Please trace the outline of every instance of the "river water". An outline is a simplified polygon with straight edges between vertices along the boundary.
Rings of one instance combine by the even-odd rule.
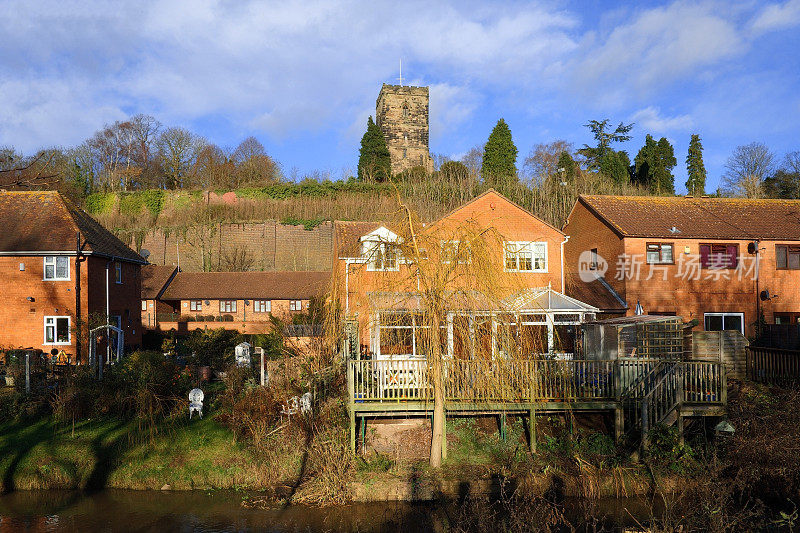
[[[78,492],[42,491],[20,491],[0,496],[0,533],[25,532],[241,532],[249,531],[302,532],[342,531],[347,532],[398,532],[446,530],[456,506],[438,504],[380,503],[358,504],[320,508],[303,506],[271,507],[264,509],[249,509],[242,506],[242,501],[252,495],[234,492],[168,492],[109,490],[90,495]],[[604,515],[616,525],[631,524],[631,515],[642,515],[645,511],[641,501],[606,501]]]

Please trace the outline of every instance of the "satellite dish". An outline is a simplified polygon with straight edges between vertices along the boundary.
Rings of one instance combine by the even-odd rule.
[[[749,242],[747,248],[749,254],[753,254],[757,253],[757,244],[754,242]]]
[[[142,248],[139,253],[143,258],[147,260],[151,254],[151,253],[149,250]]]
[[[761,301],[766,301],[770,299],[770,295],[769,291],[765,289],[760,292],[759,297]]]

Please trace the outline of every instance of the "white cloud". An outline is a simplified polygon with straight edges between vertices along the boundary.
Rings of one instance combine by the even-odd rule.
[[[456,86],[445,83],[441,83],[430,86],[430,144],[434,145],[442,137],[453,135],[458,126],[462,125],[472,117],[479,104],[479,95],[467,87],[463,86]]]
[[[660,134],[673,131],[684,131],[688,130],[694,126],[694,121],[690,115],[679,115],[671,117],[662,116],[659,108],[651,106],[635,111],[631,118],[632,121],[649,133],[656,133]]]
[[[746,46],[733,20],[726,19],[719,5],[709,2],[690,2],[678,1],[666,6],[641,11],[628,22],[616,26],[606,35],[588,34],[581,45],[582,53],[574,68],[577,85],[584,94],[592,94],[601,101],[620,103],[632,94],[641,97],[653,94],[674,81],[739,53]]]
[[[754,35],[757,35],[771,31],[780,30],[797,26],[800,22],[800,0],[790,0],[782,4],[771,4],[763,8],[751,23],[751,29]]]
[[[570,34],[579,19],[545,4],[522,4],[501,9],[458,2],[434,4],[419,0],[402,3],[379,2],[369,6],[355,0],[292,0],[281,3],[169,0],[117,5],[100,0],[71,3],[55,0],[33,3],[17,0],[0,6],[0,79],[11,77],[32,87],[46,79],[60,79],[68,95],[90,87],[89,96],[70,100],[56,99],[50,105],[69,105],[69,113],[96,119],[97,109],[126,109],[157,114],[164,123],[187,123],[213,114],[233,118],[241,127],[265,132],[277,140],[304,131],[320,131],[338,123],[343,130],[363,108],[373,102],[381,82],[396,78],[397,59],[405,58],[410,72],[454,106],[434,112],[442,127],[463,121],[475,107],[465,90],[454,87],[500,85],[551,76],[555,65],[577,46]],[[69,135],[30,122],[14,135],[3,134],[0,140],[28,138],[31,145],[65,142]],[[32,112],[23,101],[12,101],[7,112],[16,117]]]

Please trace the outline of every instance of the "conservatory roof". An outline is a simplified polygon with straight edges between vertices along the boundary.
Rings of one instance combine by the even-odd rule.
[[[508,313],[527,312],[598,313],[599,309],[558,292],[549,287],[526,289],[505,300],[498,301],[476,291],[454,291],[445,297],[448,302],[448,308],[452,310],[465,311],[504,312]],[[424,306],[421,296],[414,292],[369,292],[368,296],[371,306],[378,309],[389,310],[422,311]]]

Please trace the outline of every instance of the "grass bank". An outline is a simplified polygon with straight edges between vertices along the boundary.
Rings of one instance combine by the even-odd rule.
[[[155,434],[142,431],[138,423],[109,417],[79,422],[74,425],[57,423],[48,417],[35,421],[13,422],[0,425],[0,470],[5,491],[20,489],[99,489],[104,488],[159,489],[166,485],[177,490],[200,489],[263,489],[269,486],[279,472],[275,464],[268,464],[247,444],[236,440],[234,434],[211,417],[199,420],[164,423],[157,426]]]

